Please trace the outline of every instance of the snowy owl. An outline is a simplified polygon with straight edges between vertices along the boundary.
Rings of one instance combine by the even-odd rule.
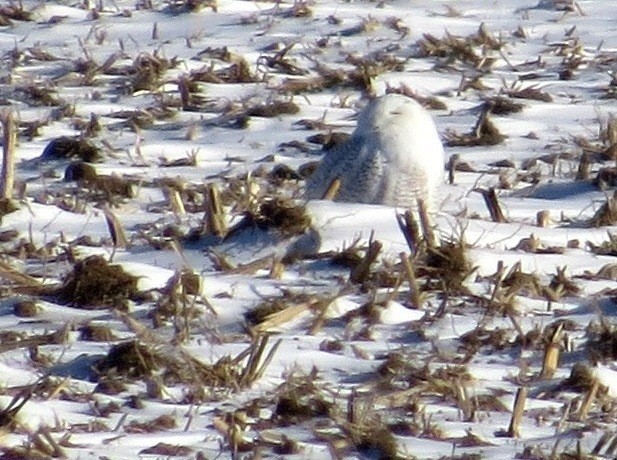
[[[340,180],[340,187],[335,197],[335,201],[366,203],[415,208],[417,198],[423,198],[430,209],[434,211],[437,191],[444,177],[444,153],[442,144],[432,117],[417,101],[401,95],[389,94],[372,100],[359,115],[357,127],[349,139],[328,152],[307,182],[306,197],[310,199],[321,199],[335,178]]]

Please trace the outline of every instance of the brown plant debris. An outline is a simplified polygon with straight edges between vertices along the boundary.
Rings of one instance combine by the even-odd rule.
[[[603,242],[601,245],[596,245],[588,240],[587,244],[589,247],[591,252],[597,255],[602,255],[617,256],[617,234],[610,233],[608,234],[609,238],[608,241]]]
[[[176,445],[161,442],[149,448],[144,449],[138,453],[141,455],[153,455],[159,457],[187,457],[192,453],[192,449],[188,447],[184,446]]]
[[[77,262],[73,267],[73,271],[66,276],[62,285],[58,290],[57,295],[61,301],[76,307],[90,309],[116,307],[123,308],[127,300],[135,297],[138,293],[137,284],[138,278],[125,272],[121,266],[108,263],[104,257],[96,255]]]
[[[78,159],[87,162],[94,162],[100,160],[102,156],[100,150],[87,140],[73,137],[63,136],[52,140],[46,147],[41,155],[40,159],[44,161],[63,159]]]
[[[256,210],[250,210],[245,214],[245,218],[235,227],[231,230],[229,236],[245,228],[255,226],[265,231],[274,230],[281,233],[283,236],[288,237],[304,233],[309,227],[311,222],[304,206],[287,199],[277,197],[270,199],[266,199],[258,206]]]
[[[507,115],[520,112],[523,110],[524,106],[523,104],[513,101],[509,98],[501,96],[494,96],[486,99],[486,103],[489,104],[492,114],[497,115]]]
[[[64,181],[76,181],[85,191],[88,198],[102,200],[108,202],[112,202],[114,197],[133,198],[136,196],[136,192],[137,184],[135,180],[115,175],[98,175],[95,168],[91,165],[82,161],[77,161],[68,165],[65,170]]]
[[[205,8],[211,8],[214,13],[218,11],[218,0],[169,0],[165,3],[167,3],[169,12],[174,14],[191,13],[195,13],[200,11]]]
[[[591,361],[594,363],[610,361],[617,359],[617,326],[605,320],[602,320],[598,327],[588,330],[589,337],[585,346],[588,355]]]
[[[331,415],[331,411],[334,407],[334,403],[323,390],[315,381],[316,377],[316,372],[309,375],[300,375],[292,374],[288,377],[287,381],[280,386],[276,394],[276,406],[272,416],[273,420],[285,426],[292,425],[317,417],[326,417]]]
[[[138,379],[150,375],[155,371],[159,369],[163,363],[162,356],[150,346],[131,340],[113,346],[109,351],[106,357],[98,362],[94,367],[99,376],[99,380],[104,376],[110,374],[116,376],[126,377],[132,379]]]
[[[188,78],[188,88],[193,94],[197,88],[194,82],[199,82],[219,84],[226,83],[254,83],[260,80],[254,73],[248,63],[244,58],[230,54],[225,61],[232,61],[231,65],[216,70],[214,65],[208,65],[198,70],[193,70]]]
[[[425,262],[428,275],[439,283],[450,292],[467,293],[464,282],[474,270],[468,256],[465,243],[461,240],[455,240],[451,241],[442,241],[438,247],[428,249]]]
[[[487,30],[486,26],[483,22],[475,34],[465,37],[458,36],[447,33],[443,38],[439,38],[431,34],[426,33],[416,44],[419,50],[419,57],[426,57],[433,56],[441,59],[444,66],[450,66],[457,62],[478,69],[487,70],[493,65],[497,58],[492,54],[502,48],[504,43]]]
[[[617,192],[615,192],[612,197],[608,197],[604,204],[599,208],[592,218],[588,222],[589,227],[598,227],[614,225],[617,223]]]
[[[258,104],[247,109],[246,115],[253,116],[270,118],[288,114],[297,114],[300,110],[298,105],[291,101],[272,101],[262,104]]]
[[[545,102],[552,102],[552,96],[546,92],[540,89],[535,86],[529,86],[522,89],[516,88],[514,85],[513,87],[505,90],[505,93],[514,98],[535,100]]]
[[[153,432],[170,430],[177,427],[177,421],[173,416],[164,414],[152,420],[141,422],[134,420],[123,426],[125,433],[153,433]]]
[[[506,138],[493,123],[490,119],[491,108],[489,104],[485,104],[485,107],[480,115],[476,124],[472,131],[466,134],[462,134],[451,131],[447,131],[445,135],[446,139],[446,145],[451,147],[458,146],[483,146],[496,145],[502,143]]]
[[[145,90],[150,91],[156,90],[162,83],[161,78],[165,71],[175,66],[177,63],[161,57],[159,57],[156,52],[154,54],[142,53],[135,58],[131,66],[127,72],[132,75],[131,80],[131,85],[134,92]]]
[[[606,190],[615,187],[617,184],[617,167],[602,167],[598,172],[593,182],[600,190]]]
[[[33,13],[24,9],[21,1],[19,2],[12,1],[0,6],[0,25],[12,25],[12,20],[23,21],[31,21],[33,17]]]
[[[136,379],[160,378],[164,385],[177,385],[200,386],[206,389],[222,391],[236,391],[248,387],[261,377],[280,345],[280,341],[276,343],[266,352],[268,341],[268,336],[258,337],[243,351],[236,356],[225,355],[213,364],[207,364],[199,360],[178,346],[170,346],[164,343],[156,343],[146,339],[145,335],[141,340],[131,340],[114,345],[105,357],[99,360],[94,366],[99,384],[109,382],[119,381],[123,378]]]
[[[19,210],[19,207],[15,201],[11,199],[7,198],[0,198],[0,219],[3,216]]]

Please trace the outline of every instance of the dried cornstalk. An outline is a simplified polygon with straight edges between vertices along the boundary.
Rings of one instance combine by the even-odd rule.
[[[262,322],[253,329],[254,332],[259,334],[271,330],[291,321],[300,315],[309,310],[311,304],[307,302],[291,306],[280,311],[270,315]]]
[[[352,268],[350,275],[350,282],[360,284],[365,282],[370,274],[370,266],[377,258],[382,248],[382,244],[378,241],[373,241],[371,237],[366,254],[360,262],[356,266]]]
[[[550,212],[547,210],[543,210],[538,212],[536,216],[537,222],[537,226],[540,227],[544,228],[548,226],[549,225],[550,217]]]
[[[483,197],[490,214],[493,222],[503,223],[508,222],[504,215],[499,202],[494,188],[490,187],[488,190],[480,189],[475,189],[481,193]]]
[[[418,199],[417,202],[419,215],[423,233],[428,249],[436,247],[436,241],[431,222],[426,205],[423,199]]]
[[[263,356],[269,340],[269,335],[263,335],[256,339],[248,350],[248,359],[246,364],[239,379],[238,384],[240,388],[245,388],[251,385],[262,376],[267,366],[269,365],[282,341],[279,339],[271,348],[267,355]],[[246,353],[242,353],[233,360],[238,361],[243,358]]]
[[[335,199],[340,189],[341,183],[340,179],[339,178],[335,178],[330,184],[327,189],[322,198],[323,200],[327,200],[331,201]]]
[[[19,271],[8,263],[0,260],[0,279],[2,278],[7,279],[19,285],[31,287],[36,288],[40,288],[44,286],[38,279],[26,274]]]
[[[103,209],[104,214],[108,228],[112,238],[115,248],[126,248],[130,245],[120,221],[107,205]]]
[[[578,421],[582,421],[584,422],[587,418],[588,413],[592,406],[596,398],[600,385],[599,381],[596,379],[594,379],[593,384],[591,388],[587,393],[580,408],[575,417]]]
[[[454,184],[455,177],[455,173],[457,166],[460,162],[460,156],[459,154],[455,154],[450,157],[450,159],[448,163],[448,183],[452,185],[453,184]]]
[[[212,235],[222,237],[226,235],[227,231],[223,212],[218,190],[214,184],[208,184],[206,191],[206,212],[204,217],[206,226],[206,231]]]
[[[604,453],[604,457],[613,457],[617,448],[617,434],[613,431],[605,431],[599,440],[594,448],[591,452],[592,456],[600,455],[601,451],[606,447],[607,447]]]
[[[14,185],[14,179],[16,136],[16,129],[13,111],[12,109],[5,109],[0,114],[0,124],[2,125],[3,137],[3,158],[0,182],[0,199],[11,199]]]
[[[271,278],[279,280],[281,279],[284,271],[284,264],[282,263],[280,258],[276,257],[272,258],[272,263],[269,274]]]
[[[517,392],[514,404],[512,416],[510,424],[507,433],[508,437],[520,437],[520,426],[524,412],[524,408],[528,392],[528,387],[520,387]]]
[[[171,208],[176,216],[181,216],[186,214],[185,208],[180,193],[175,188],[168,187],[164,190]]]
[[[549,343],[546,347],[545,352],[542,370],[539,378],[548,379],[552,378],[558,366],[560,353],[560,345],[563,327],[563,323],[561,322],[553,334]]]
[[[182,293],[189,295],[200,295],[202,291],[203,285],[203,279],[200,274],[195,272],[191,270],[186,270],[188,271],[183,271],[180,275],[180,284],[182,288]]]
[[[397,215],[397,220],[402,233],[405,238],[411,253],[411,254],[415,254],[417,251],[419,243],[421,240],[419,228],[418,224],[412,211],[408,209],[403,215]]]
[[[581,156],[577,172],[576,179],[578,181],[585,181],[589,179],[590,167],[590,160],[588,152],[584,152]]]
[[[22,348],[31,348],[46,345],[60,345],[67,342],[69,330],[69,326],[66,325],[62,328],[55,332],[44,334],[34,335],[30,337],[22,339],[8,342],[0,343],[0,353],[1,353]]]
[[[413,308],[418,309],[422,308],[423,302],[422,295],[421,295],[414,268],[409,258],[404,252],[400,252],[399,256],[404,266],[407,278],[410,288],[410,301]]]
[[[316,316],[307,333],[309,335],[316,335],[322,328],[325,323],[327,313],[329,305],[338,297],[334,296],[317,301],[311,304],[311,309]]]
[[[180,95],[181,101],[181,105],[182,109],[186,111],[190,108],[190,98],[189,79],[185,76],[181,76],[178,81],[178,88]]]

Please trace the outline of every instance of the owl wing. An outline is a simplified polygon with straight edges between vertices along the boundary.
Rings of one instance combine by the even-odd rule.
[[[382,180],[384,171],[383,164],[383,158],[379,151],[370,140],[363,136],[352,136],[348,141],[336,147],[327,153],[307,182],[305,197],[309,199],[321,199],[333,181],[337,178],[342,182],[335,199],[336,201],[373,202],[378,202],[382,188]]]

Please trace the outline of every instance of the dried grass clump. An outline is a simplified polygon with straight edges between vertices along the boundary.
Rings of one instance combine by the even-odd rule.
[[[523,110],[524,106],[523,104],[513,101],[509,98],[501,96],[495,96],[486,99],[486,103],[490,106],[491,113],[495,115],[507,115],[520,112]]]
[[[258,104],[248,108],[246,112],[247,116],[253,116],[269,118],[277,117],[281,115],[294,114],[298,113],[300,111],[300,107],[292,101],[278,101],[276,100],[261,104]]]
[[[449,241],[442,241],[438,247],[430,247],[427,249],[426,258],[424,262],[427,273],[432,279],[437,280],[441,287],[446,289],[449,293],[466,293],[468,292],[463,283],[474,270],[468,256],[465,242],[462,239]]]
[[[271,199],[264,199],[254,211],[249,210],[246,214],[245,218],[234,231],[251,226],[255,226],[265,231],[275,230],[286,237],[302,234],[309,228],[311,221],[303,205],[295,203],[291,200],[279,197],[275,197]]]
[[[164,414],[149,421],[142,422],[134,420],[123,426],[123,428],[126,433],[151,433],[159,431],[166,431],[177,427],[177,420],[171,415]]]
[[[49,142],[41,155],[40,159],[44,161],[67,159],[78,159],[87,162],[95,162],[102,159],[101,150],[85,139],[63,136]]]
[[[358,423],[351,423],[345,424],[342,428],[348,439],[361,455],[380,460],[386,460],[399,458],[398,445],[393,433],[389,426],[377,415],[373,414],[373,416],[366,416]]]
[[[552,102],[552,96],[546,92],[540,89],[535,86],[530,86],[523,88],[517,87],[516,83],[511,87],[504,90],[505,93],[511,97],[522,99],[527,99],[540,101],[545,102]]]
[[[272,315],[286,309],[289,305],[286,300],[275,298],[277,299],[267,300],[261,303],[254,308],[246,312],[244,316],[250,326],[254,326],[258,325],[265,321]]]
[[[522,272],[521,263],[516,263],[501,282],[501,285],[506,288],[505,297],[510,297],[516,295],[522,295],[535,298],[543,296],[544,288],[537,274]]]
[[[247,61],[243,57],[230,54],[222,57],[225,62],[232,62],[231,65],[221,69],[215,70],[214,65],[210,65],[198,70],[192,71],[188,78],[190,83],[200,82],[217,84],[228,83],[254,83],[260,81],[259,77],[252,71]]]
[[[454,146],[487,146],[496,145],[502,143],[506,138],[493,123],[490,119],[491,108],[491,104],[485,104],[485,107],[471,133],[462,134],[451,131],[446,131],[446,145],[453,147]]]
[[[558,267],[556,275],[554,275],[546,289],[548,296],[553,297],[553,300],[557,300],[563,296],[577,296],[581,291],[580,287],[566,276],[566,267]]]
[[[15,90],[25,97],[29,105],[35,106],[56,107],[64,106],[66,102],[58,97],[57,92],[52,88],[40,85],[28,85],[19,87]]]
[[[163,365],[163,360],[159,353],[152,347],[134,340],[130,340],[113,346],[109,351],[106,357],[96,363],[95,368],[99,381],[105,376],[110,375],[132,379],[138,379],[151,375]]]
[[[315,71],[318,75],[305,78],[295,78],[284,81],[277,89],[280,93],[295,94],[307,92],[319,92],[326,89],[339,88],[350,88],[365,91],[371,91],[373,80],[384,72],[404,70],[404,61],[397,57],[383,52],[361,57],[349,55],[345,62],[353,65],[353,69],[345,68],[332,68],[320,63],[316,65]]]
[[[0,198],[0,219],[5,215],[9,214],[18,210],[19,210],[19,207],[15,201],[11,199],[7,198]]]
[[[69,164],[65,170],[64,181],[76,181],[86,192],[87,198],[96,200],[99,199],[108,202],[112,202],[115,197],[134,198],[136,194],[136,183],[132,180],[114,175],[109,176],[103,175],[98,175],[95,168],[91,165],[84,162],[79,161]]]
[[[325,394],[323,389],[315,383],[316,373],[308,375],[296,375],[292,373],[285,382],[278,388],[275,399],[276,405],[272,417],[273,421],[285,426],[294,425],[298,423],[318,417],[327,417],[331,416],[334,405],[332,398]]]
[[[617,167],[602,167],[598,172],[596,176],[593,181],[594,185],[595,185],[601,190],[605,190],[613,188],[617,185]],[[613,157],[609,159],[614,159]]]
[[[593,371],[590,366],[584,363],[575,363],[573,366],[569,377],[563,381],[560,387],[564,389],[585,393],[589,392],[593,387],[596,380]]]
[[[442,65],[449,66],[457,62],[477,69],[488,70],[496,60],[492,53],[502,49],[504,42],[496,37],[488,31],[486,26],[483,22],[476,33],[466,37],[456,36],[448,33],[442,38],[438,38],[431,34],[423,34],[422,38],[416,42],[419,52],[419,57],[428,57],[433,56],[443,60]]]
[[[134,60],[128,71],[131,76],[131,84],[133,92],[142,91],[155,91],[161,84],[161,78],[165,72],[176,65],[176,63],[167,59],[157,56],[157,54],[141,53]]]
[[[149,448],[144,449],[139,452],[140,455],[152,455],[157,457],[155,458],[183,457],[187,457],[191,455],[193,451],[191,448],[184,446],[171,444],[160,442],[155,445]]]
[[[592,218],[591,217],[587,223],[589,227],[598,227],[615,225],[617,222],[617,192],[615,192],[612,197],[608,197],[607,199],[597,211]]]
[[[301,68],[295,63],[293,59],[287,58],[286,56],[296,44],[292,43],[279,50],[272,56],[261,56],[258,61],[258,65],[264,65],[271,69],[272,69],[281,73],[296,76],[302,76],[308,74],[308,70]]]
[[[603,319],[597,328],[588,328],[589,337],[585,346],[588,355],[591,361],[595,363],[611,361],[617,359],[617,326]]]
[[[238,391],[251,385],[262,376],[277,350],[280,342],[275,343],[267,352],[268,336],[257,337],[248,348],[234,357],[225,355],[213,364],[205,364],[178,346],[173,346],[148,340],[144,337],[138,340],[133,340],[114,345],[105,357],[98,361],[95,366],[99,384],[113,382],[122,383],[124,379],[159,379],[163,385],[185,385],[190,388],[201,388],[200,394],[205,398],[211,396],[211,392],[219,392]],[[197,398],[198,392],[194,392],[193,398]]]
[[[135,297],[138,293],[137,284],[138,278],[125,272],[121,266],[109,264],[104,257],[96,255],[74,263],[73,271],[67,275],[57,294],[60,300],[75,307],[90,309],[105,308],[118,308],[125,309],[127,300]]]
[[[33,21],[33,13],[24,9],[22,1],[17,2],[13,1],[8,2],[8,4],[2,5],[0,7],[0,26],[9,26],[13,24],[12,20],[13,21]]]
[[[214,13],[218,11],[218,0],[165,0],[168,5],[168,11],[174,14],[193,13],[198,12],[205,8],[211,8]]]

